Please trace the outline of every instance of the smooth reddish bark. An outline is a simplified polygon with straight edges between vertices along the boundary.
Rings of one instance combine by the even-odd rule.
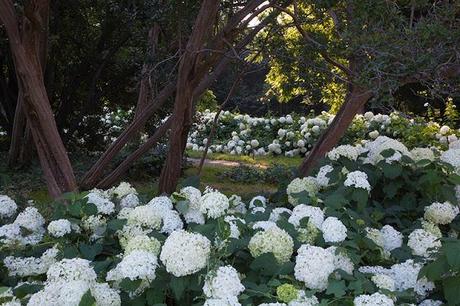
[[[42,12],[49,10],[49,0],[30,0],[24,8],[25,19],[24,17],[20,27],[12,0],[0,0],[0,20],[4,25],[9,39],[10,47],[14,60],[17,77],[23,92],[25,114],[31,128],[33,138],[44,174],[50,195],[57,198],[64,192],[77,190],[77,186],[72,167],[56,125],[43,80],[42,63],[40,57],[40,44],[44,42],[40,39],[43,29],[47,27],[47,18],[42,17]]]
[[[303,177],[309,175],[309,174],[317,164],[325,155],[328,152],[337,145],[351,123],[354,117],[362,108],[372,96],[372,92],[368,90],[354,86],[352,90],[336,115],[329,127],[325,130],[302,163],[299,169],[299,175]]]
[[[184,53],[181,58],[178,71],[177,88],[173,113],[172,116],[174,123],[170,135],[169,148],[165,163],[161,172],[159,183],[159,193],[172,193],[175,189],[181,173],[181,167],[185,145],[189,130],[192,123],[193,103],[193,92],[196,85],[195,75],[201,57],[199,51],[204,47],[207,37],[211,32],[218,8],[219,1],[215,0],[204,0],[202,4],[198,15],[195,22],[194,27],[185,49]]]

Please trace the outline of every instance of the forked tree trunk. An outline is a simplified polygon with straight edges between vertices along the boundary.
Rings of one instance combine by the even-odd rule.
[[[128,170],[131,165],[149,150],[158,143],[158,142],[166,133],[169,129],[173,121],[171,116],[163,123],[158,127],[152,136],[135,151],[128,156],[121,164],[117,166],[115,170],[114,170],[96,185],[96,187],[104,189],[108,188],[118,181],[124,173]]]
[[[351,123],[354,117],[364,106],[372,96],[372,92],[368,90],[354,86],[353,87],[345,102],[342,106],[330,125],[323,133],[315,144],[312,149],[302,163],[299,169],[299,175],[302,177],[307,176],[324,156],[328,152],[337,145]]]
[[[108,165],[118,153],[127,143],[135,138],[140,128],[144,126],[147,121],[167,100],[176,90],[177,83],[168,83],[154,98],[152,103],[148,103],[145,107],[122,133],[109,147],[98,160],[84,176],[80,184],[83,189],[90,189],[97,185],[100,178],[103,174]],[[272,18],[266,17],[237,44],[234,49],[229,51],[225,55],[217,52],[206,61],[206,64],[200,66],[193,81],[194,84],[198,84],[194,90],[193,97],[200,96],[225,69],[230,62],[235,52],[240,52],[246,45],[250,43],[259,32],[267,25],[268,21],[276,17],[277,12],[274,12]],[[213,41],[213,50],[219,49],[221,45],[228,46],[221,41],[232,42],[236,37],[236,33],[235,29],[241,21],[265,0],[251,0],[236,14],[229,20],[227,24],[216,36]],[[244,22],[249,22],[254,15]],[[131,164],[134,161],[130,160]]]
[[[181,174],[181,170],[183,155],[190,127],[192,123],[193,103],[193,94],[194,88],[197,84],[193,81],[201,58],[199,51],[206,44],[206,39],[212,28],[217,12],[219,1],[215,0],[204,0],[201,6],[200,11],[195,22],[193,30],[181,59],[178,72],[177,88],[173,113],[174,124],[171,130],[168,154],[160,176],[159,185],[159,192],[169,194],[174,191]]]
[[[41,61],[39,54],[40,47],[39,34],[47,24],[47,19],[42,18],[41,12],[49,10],[49,0],[32,0],[25,6],[24,13],[27,18],[23,18],[20,31],[14,5],[11,0],[0,0],[0,20],[4,25],[7,33],[19,83],[23,91],[24,101],[24,110],[32,132],[33,138],[45,177],[50,195],[57,198],[64,192],[76,190],[76,182],[68,156],[58,132],[44,84]]]

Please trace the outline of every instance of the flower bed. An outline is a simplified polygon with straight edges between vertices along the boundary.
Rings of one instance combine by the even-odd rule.
[[[228,196],[208,188],[203,192],[191,186],[184,187],[170,197],[160,196],[145,202],[127,182],[107,191],[93,190],[86,194],[67,195],[68,205],[53,204],[53,214],[46,220],[34,206],[28,206],[17,215],[17,204],[7,196],[0,196],[0,214],[3,224],[0,228],[0,301],[1,305],[220,305],[424,305],[458,304],[460,300],[459,219],[460,148],[440,152],[425,148],[409,149],[397,140],[381,136],[363,146],[340,146],[331,151],[315,176],[294,180],[269,199],[259,196],[246,203],[236,195]]]
[[[226,112],[220,113],[217,134],[210,148],[211,152],[235,154],[236,155],[247,154],[264,155],[268,154],[292,156],[299,155],[305,155],[316,141],[321,133],[332,122],[334,115],[324,112],[316,117],[301,117],[297,115],[288,115],[284,117],[272,117],[260,118]],[[447,126],[442,126],[434,122],[428,122],[423,118],[408,119],[396,112],[389,115],[375,114],[368,112],[363,115],[357,115],[342,141],[342,144],[355,144],[374,139],[381,135],[397,139],[410,148],[421,146],[431,145],[440,148],[446,148],[450,143],[458,140],[460,132]],[[211,112],[200,113],[197,122],[189,136],[187,148],[196,151],[203,151],[205,147],[215,113]]]

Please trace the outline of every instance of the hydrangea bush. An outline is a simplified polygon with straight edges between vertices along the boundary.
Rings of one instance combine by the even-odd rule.
[[[109,190],[92,190],[87,193],[66,195],[66,203],[50,203],[54,213],[46,220],[34,206],[28,206],[20,212],[17,204],[7,196],[0,196],[0,305],[256,305],[299,306],[322,305],[453,305],[460,303],[460,272],[459,207],[460,187],[458,148],[441,151],[426,149],[410,149],[396,140],[381,136],[363,145],[337,147],[328,155],[314,175],[303,179],[296,179],[269,199],[259,196],[246,203],[237,195],[228,196],[210,188],[202,191],[192,186],[185,186],[169,197],[163,196],[144,201],[129,184],[123,183]]]
[[[322,132],[332,121],[335,115],[325,112],[317,116],[302,117],[294,114],[281,117],[253,117],[246,115],[237,114],[226,111],[220,114],[217,133],[210,148],[210,152],[231,154],[238,155],[245,154],[264,155],[269,154],[291,156],[303,155],[307,154]],[[428,122],[423,118],[410,119],[397,112],[385,115],[368,112],[362,115],[357,115],[343,139],[342,144],[354,145],[364,140],[373,140],[380,136],[387,136],[399,140],[410,148],[422,145],[430,145],[440,148],[446,148],[449,144],[457,141],[460,135],[460,131],[453,129],[446,125],[442,126],[434,122]],[[204,151],[215,114],[212,112],[206,111],[199,114],[197,122],[189,136],[187,148],[194,151]]]

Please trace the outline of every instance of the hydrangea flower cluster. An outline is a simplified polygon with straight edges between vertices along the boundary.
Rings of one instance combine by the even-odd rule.
[[[263,254],[268,253],[272,253],[279,263],[285,262],[289,260],[292,255],[293,251],[294,243],[292,237],[284,230],[279,228],[275,225],[276,226],[271,226],[266,229],[262,231],[257,232],[251,239],[249,243],[248,247],[253,257],[257,257]]]
[[[179,277],[192,274],[197,272],[205,267],[209,259],[211,248],[211,242],[206,237],[199,234],[187,232],[183,230],[178,230],[170,234],[166,240],[161,251],[160,258],[162,262],[165,266],[167,271],[177,277]]]
[[[261,118],[232,113],[225,111],[220,113],[218,124],[220,133],[216,136],[209,148],[209,152],[224,153],[235,155],[247,154],[266,155],[305,156],[322,133],[333,120],[334,115],[324,112],[315,117],[309,117],[289,115],[279,117]],[[413,142],[414,134],[418,135],[422,132],[424,137],[431,145],[439,147],[453,146],[458,140],[459,131],[433,122],[427,122],[423,119],[414,120],[405,118],[396,112],[389,115],[377,114],[368,112],[363,115],[356,115],[345,138],[349,142],[328,153],[331,160],[338,160],[339,156],[355,161],[361,152],[358,148],[352,146],[360,141],[369,142],[379,139],[378,142],[384,145],[381,151],[372,153],[370,161],[374,163],[383,159],[379,153],[395,144],[394,149],[399,153],[392,158],[398,158],[399,154],[406,154],[406,150],[395,142],[388,141],[389,137],[394,138],[405,144]],[[187,149],[195,151],[204,151],[216,113],[207,111],[198,114],[198,120],[188,137]]]

